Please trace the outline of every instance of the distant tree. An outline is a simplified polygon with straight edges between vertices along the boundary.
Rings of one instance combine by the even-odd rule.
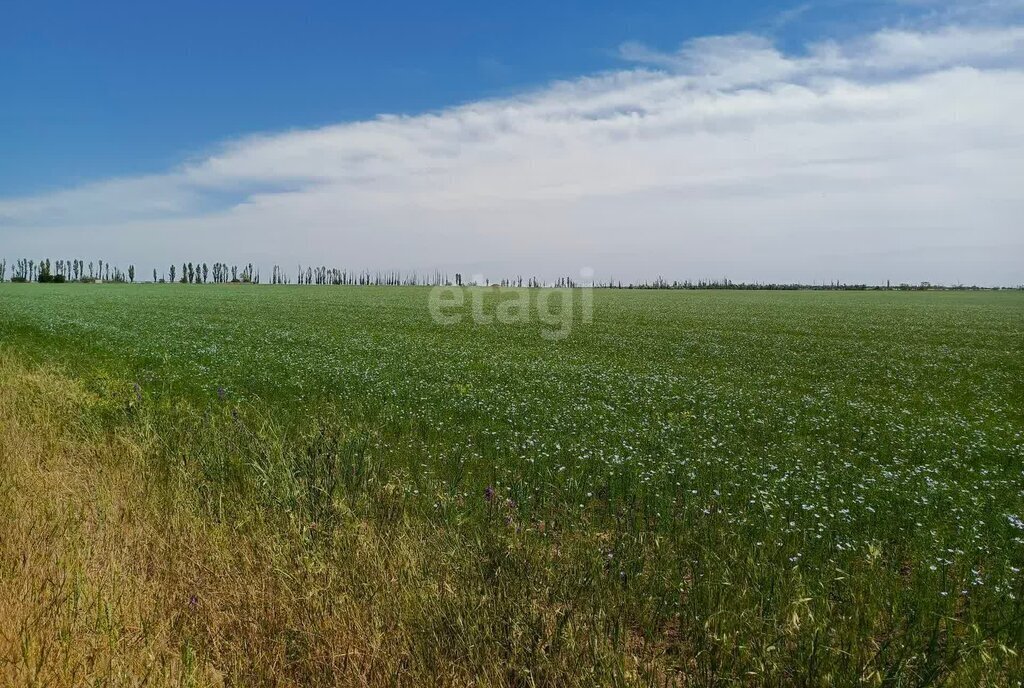
[[[48,283],[53,281],[50,264],[49,260],[40,260],[37,278],[38,282],[43,283]]]
[[[129,265],[128,270],[128,277],[130,282],[134,283],[135,279],[135,269],[134,265]]]
[[[181,272],[181,277],[180,279],[181,283],[187,283],[188,277],[187,268],[187,264],[183,262]]]
[[[209,270],[208,265],[204,262],[202,266],[202,279],[203,283],[207,282],[209,274]]]
[[[175,265],[172,264],[169,269],[170,282],[173,283],[175,280],[175,269],[176,271]]]
[[[6,260],[0,260],[0,282],[5,281],[6,275],[7,265]]]

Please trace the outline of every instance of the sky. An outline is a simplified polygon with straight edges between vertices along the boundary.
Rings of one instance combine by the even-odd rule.
[[[442,2],[59,3],[0,0],[0,256],[103,259],[146,275],[184,261],[280,264],[287,273],[310,263],[354,269],[459,272],[487,277],[576,275],[588,267],[602,280],[729,278],[733,281],[1024,284],[1024,0],[757,2]]]

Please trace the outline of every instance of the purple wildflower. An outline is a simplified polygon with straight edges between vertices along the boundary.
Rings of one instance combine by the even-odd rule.
[[[488,502],[492,502],[494,499],[496,494],[494,488],[489,485],[484,491],[484,499]]]

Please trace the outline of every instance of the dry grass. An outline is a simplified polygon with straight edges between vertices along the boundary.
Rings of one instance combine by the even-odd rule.
[[[92,432],[81,423],[97,400],[69,381],[49,373],[29,372],[4,359],[0,364],[0,485],[4,497],[0,513],[4,525],[0,542],[0,617],[6,621],[0,633],[0,674],[7,685],[201,685],[215,683],[215,675],[192,662],[177,630],[182,618],[174,577],[159,563],[180,543],[168,540],[169,530],[154,513],[143,482],[142,455],[138,446],[119,437]]]
[[[582,591],[561,589],[570,578],[559,567],[582,560],[580,552],[599,549],[594,541],[565,539],[555,548],[510,526],[507,538],[467,543],[464,537],[405,520],[399,514],[377,521],[364,517],[366,505],[336,503],[331,531],[299,521],[214,523],[172,486],[158,484],[148,463],[154,450],[138,427],[110,430],[110,424],[90,421],[104,402],[56,373],[27,370],[8,358],[0,358],[0,659],[0,683],[13,686],[226,685],[496,685],[637,683],[643,664],[621,648],[632,647],[637,655],[659,653],[626,628],[618,648],[607,631],[614,619],[600,618],[599,605]],[[374,510],[386,509],[390,489],[386,484],[372,499]],[[646,677],[667,675],[648,660]],[[575,606],[552,602],[576,598]]]

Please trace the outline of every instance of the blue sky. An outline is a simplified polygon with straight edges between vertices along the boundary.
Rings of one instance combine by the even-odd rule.
[[[186,0],[170,3],[107,1],[99,3],[6,1],[0,26],[0,151],[0,196],[28,193],[108,176],[158,171],[227,138],[255,132],[307,127],[372,117],[381,113],[416,113],[622,66],[617,47],[634,40],[668,51],[694,36],[761,30],[794,42],[826,23],[835,35],[880,17],[884,4],[845,2],[838,12],[806,5],[745,0],[630,2],[575,0],[482,3],[465,0],[422,3],[409,0],[366,3],[253,1],[243,4]],[[911,9],[889,6],[890,13],[907,14]]]
[[[79,255],[150,269],[194,259],[290,266],[316,261],[351,268],[458,271],[496,278],[512,274],[565,275],[585,267],[626,279],[727,277],[738,280],[1018,284],[1024,282],[1024,201],[1018,189],[1024,155],[1024,0],[741,2],[296,3],[57,3],[6,1],[0,23],[0,256]]]

